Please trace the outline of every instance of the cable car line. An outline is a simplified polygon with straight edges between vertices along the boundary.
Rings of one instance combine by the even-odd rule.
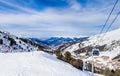
[[[102,37],[103,39],[102,35],[101,38],[100,38],[100,34],[102,34],[105,27],[107,23],[110,18],[110,17],[112,14],[112,13],[114,10],[119,0],[116,0],[116,1],[109,15],[108,16],[107,21],[106,19],[105,23],[102,28],[99,34],[98,38],[96,38],[96,43],[97,45],[100,41],[101,39],[102,41]],[[118,13],[114,20],[112,22],[109,26],[105,33],[108,32],[108,31],[111,27],[112,25],[115,21],[120,13]],[[104,36],[106,35],[103,35]]]
[[[116,1],[109,15],[108,16],[107,21],[106,19],[105,23],[102,28],[97,38],[96,37],[96,42],[99,42],[99,37],[100,39],[101,40],[102,38],[107,34],[104,34],[103,33],[103,37],[101,36],[101,39],[100,36],[100,34],[102,34],[105,27],[109,20],[111,16],[113,11],[114,11],[115,8],[117,3],[118,3],[118,0],[116,0]],[[100,52],[99,53],[99,49],[96,49],[96,45],[94,46],[93,47],[92,52],[92,73],[94,73],[94,57],[93,56],[96,56],[94,55],[99,56]],[[111,27],[118,17],[120,13],[120,10],[118,13],[112,21],[110,25],[108,27],[106,31],[106,33],[108,32],[108,31]]]
[[[106,34],[114,23],[119,16],[120,14],[120,10],[113,20],[109,26],[106,31],[103,35],[99,41],[103,40],[102,39]]]
[[[103,26],[101,32],[100,30],[100,35],[102,33],[108,21],[109,20],[112,13],[115,8],[117,3],[118,3],[118,0],[116,0],[116,1],[109,15],[108,16],[107,20],[106,20],[104,25]]]

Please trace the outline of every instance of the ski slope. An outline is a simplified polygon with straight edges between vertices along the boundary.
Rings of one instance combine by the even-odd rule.
[[[45,53],[40,51],[41,52],[38,52],[34,51],[36,52],[31,52],[15,53],[9,53],[3,54],[5,53],[0,53],[0,76],[89,76],[89,74],[87,74],[73,67],[69,64],[57,59],[56,58],[55,56],[51,55]]]

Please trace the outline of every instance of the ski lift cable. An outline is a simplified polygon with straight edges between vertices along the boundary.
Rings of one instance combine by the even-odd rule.
[[[103,26],[102,29],[101,29],[100,34],[102,34],[103,33],[103,31],[107,23],[108,23],[108,21],[110,18],[112,13],[113,12],[116,6],[117,3],[118,3],[118,0],[116,0],[115,4],[114,5],[110,13],[108,16],[107,20],[105,21],[105,24]],[[95,47],[94,46],[92,51],[92,73],[94,73],[94,60],[93,60],[93,52],[95,52],[95,54],[99,55],[99,49],[98,52],[95,52],[94,48],[95,49]],[[111,23],[106,31],[107,33],[110,28],[113,24],[115,21],[116,20],[120,13],[118,13],[114,20]],[[99,41],[100,36],[98,36],[98,38],[96,38],[96,42]],[[101,38],[102,39],[102,37]],[[98,40],[97,40],[98,39]]]
[[[115,8],[117,3],[118,3],[118,0],[116,0],[116,1],[109,15],[108,16],[107,20],[106,20],[104,25],[103,26],[101,32],[100,30],[100,35],[102,33],[107,23],[110,18],[111,15]]]
[[[108,32],[112,25],[113,25],[115,21],[115,19],[116,21],[120,14],[120,10],[117,15],[116,15],[114,19],[111,23],[106,31],[107,32]]]
[[[99,49],[98,51],[93,49],[92,52],[92,73],[94,73],[94,60],[93,55],[97,55],[98,57],[99,53]],[[107,33],[108,31],[111,27],[115,21],[118,17],[120,13],[120,10],[113,20],[106,31]],[[101,40],[106,34],[105,32],[102,38],[101,36]]]
[[[109,26],[106,31],[100,39],[99,41],[103,40],[102,39],[106,34],[114,23],[116,21],[120,14],[120,10],[113,20]]]
[[[102,28],[99,34],[100,35],[101,34],[102,34],[107,23],[110,18],[110,17],[112,14],[112,13],[114,10],[119,0],[116,0],[116,1],[109,15],[108,16],[107,21],[106,19],[105,23]],[[105,32],[109,32],[108,31],[109,30],[112,25],[115,21],[117,19],[114,19],[110,25],[109,24],[109,28],[108,26],[109,29],[106,29],[108,30]],[[102,39],[102,35],[100,39],[100,36],[97,36],[99,37],[96,39],[96,42],[100,42],[98,41]],[[117,15],[119,15],[118,13]],[[117,16],[116,15],[116,17],[117,17]]]

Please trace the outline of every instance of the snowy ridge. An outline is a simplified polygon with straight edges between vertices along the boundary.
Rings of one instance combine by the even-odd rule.
[[[94,44],[95,43],[97,45],[110,44],[112,41],[116,41],[120,40],[120,36],[119,31],[120,33],[120,28],[106,33],[100,34],[102,35],[97,35],[93,36],[88,39],[90,41],[86,41],[84,42],[86,46],[89,44]],[[101,41],[98,42],[99,39]],[[97,44],[96,43],[97,41]]]
[[[36,49],[35,45],[29,44],[31,43],[25,43],[27,42],[23,41],[23,38],[19,38],[16,36],[12,35],[9,33],[4,31],[0,31],[0,52],[4,53],[13,52],[26,52],[30,51],[28,52],[32,51],[36,50]]]
[[[73,51],[79,49],[79,43],[75,43],[77,44],[72,45],[64,50],[64,51],[68,51],[72,53],[73,52],[75,52]]]

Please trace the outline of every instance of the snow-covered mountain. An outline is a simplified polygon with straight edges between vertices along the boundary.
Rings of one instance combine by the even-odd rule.
[[[88,61],[92,59],[91,58],[90,54],[92,50],[93,47],[95,47],[100,50],[100,56],[96,57],[95,56],[96,65],[97,65],[101,66],[106,67],[106,66],[110,68],[116,68],[120,67],[120,65],[117,64],[120,64],[119,60],[120,58],[120,36],[119,31],[120,33],[120,28],[106,33],[105,33],[98,35],[100,34],[91,37],[86,40],[82,42],[77,42],[68,47],[64,49],[64,51],[68,51],[72,53],[73,56],[74,54],[74,57],[79,58],[85,59],[84,58]],[[115,62],[112,61],[117,61]]]
[[[66,37],[67,38],[61,37],[52,37],[44,40],[37,38],[28,38],[31,40],[36,42],[40,44],[45,48],[48,50],[56,50],[60,47],[64,45],[66,45],[70,44],[74,42],[77,42],[82,41],[88,38],[89,37],[75,38],[76,37],[72,38]]]
[[[70,38],[58,37],[52,37],[50,38],[46,39],[48,40],[44,40],[44,41],[47,45],[54,46],[60,45],[66,43],[76,41],[80,40],[80,38]]]
[[[36,50],[36,47],[38,47],[42,49],[42,46],[41,46],[34,42],[25,38],[20,38],[16,36],[12,35],[9,33],[5,31],[0,31],[0,52],[4,53],[13,52],[28,52]]]

